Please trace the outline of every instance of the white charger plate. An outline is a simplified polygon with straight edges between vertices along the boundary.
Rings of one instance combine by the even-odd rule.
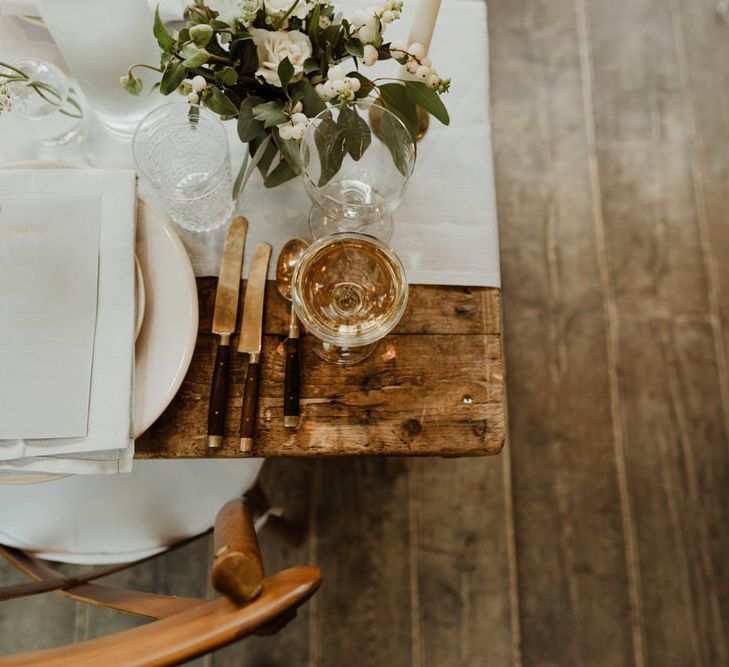
[[[133,428],[134,438],[138,437],[148,429],[167,407],[179,389],[191,362],[198,331],[198,304],[195,278],[186,250],[168,219],[140,197],[137,212],[136,252],[144,283],[144,319],[136,341]],[[0,482],[21,484],[51,481],[66,476],[56,474],[0,472]],[[33,161],[0,165],[0,168],[75,168],[65,163]]]

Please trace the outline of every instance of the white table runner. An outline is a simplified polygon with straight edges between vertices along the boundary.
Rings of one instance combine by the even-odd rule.
[[[443,98],[451,116],[451,126],[445,127],[432,118],[427,136],[419,143],[416,168],[402,204],[395,214],[395,233],[392,244],[403,259],[411,283],[500,286],[497,220],[493,176],[489,114],[488,41],[485,3],[474,0],[444,0],[430,53],[440,75],[453,77],[452,91]],[[250,220],[245,267],[257,243],[266,240],[274,246],[274,254],[292,236],[306,235],[309,202],[298,180],[269,191],[264,188],[257,173],[249,183],[238,210]],[[62,60],[46,31],[0,16],[0,60],[11,60],[22,55],[35,55],[62,65]],[[181,232],[197,275],[217,275],[225,230],[202,235]],[[40,158],[37,148],[12,131],[12,116],[0,116],[0,161]],[[131,160],[129,144],[107,142],[110,148],[96,151],[95,163],[99,166],[130,166]],[[402,20],[390,25],[387,39],[405,39],[415,3],[406,4]],[[234,123],[229,123],[234,170],[240,162],[244,148],[236,137]],[[337,4],[346,14],[367,3],[348,0]],[[391,61],[377,65],[397,73],[397,63]]]

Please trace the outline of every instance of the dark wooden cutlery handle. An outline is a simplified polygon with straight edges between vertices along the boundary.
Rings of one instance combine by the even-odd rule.
[[[241,451],[250,451],[255,431],[257,408],[258,390],[260,370],[260,360],[253,362],[249,362],[244,383],[244,392],[242,410],[240,435],[241,437]]]
[[[219,447],[222,443],[222,438],[224,431],[227,400],[231,348],[229,344],[220,344],[217,349],[209,404],[208,425],[208,446],[213,447]]]
[[[300,392],[299,385],[300,371],[299,366],[300,352],[299,337],[290,338],[285,341],[286,362],[285,369],[284,419],[284,425],[288,427],[294,427],[298,426],[300,410]]]

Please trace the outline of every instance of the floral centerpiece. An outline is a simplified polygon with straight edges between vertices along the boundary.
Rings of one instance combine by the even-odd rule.
[[[138,66],[158,70],[162,76],[157,86],[164,96],[176,92],[184,94],[194,110],[202,104],[225,119],[236,119],[239,139],[248,145],[248,153],[236,180],[235,195],[239,193],[254,168],[260,169],[266,187],[278,186],[299,174],[299,143],[309,120],[333,104],[344,110],[368,95],[400,117],[414,138],[418,131],[418,106],[447,125],[449,116],[439,96],[448,91],[450,80],[439,77],[422,45],[386,41],[386,27],[401,16],[402,0],[385,0],[383,5],[353,12],[352,18],[343,18],[327,0],[199,0],[188,7],[187,25],[176,33],[170,33],[156,12],[153,32],[162,51],[160,68],[144,64],[133,64],[121,80],[122,86],[133,94],[140,94],[143,82],[133,72]],[[336,173],[346,153],[358,160],[371,141],[370,126],[353,110],[337,115],[337,141],[325,151],[330,174]],[[408,70],[405,78],[371,78],[366,75],[368,66],[392,58]],[[388,142],[387,127],[381,127],[383,141]],[[396,160],[397,146],[389,148]]]

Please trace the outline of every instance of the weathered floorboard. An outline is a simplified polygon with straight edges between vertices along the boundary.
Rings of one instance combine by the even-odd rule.
[[[510,451],[512,456],[521,635],[524,664],[566,667],[584,665],[624,667],[633,664],[633,641],[630,623],[630,603],[618,479],[616,473],[604,305],[595,225],[583,96],[583,78],[575,3],[514,1],[490,2],[490,20],[495,166],[502,246],[506,351],[510,405]]]

